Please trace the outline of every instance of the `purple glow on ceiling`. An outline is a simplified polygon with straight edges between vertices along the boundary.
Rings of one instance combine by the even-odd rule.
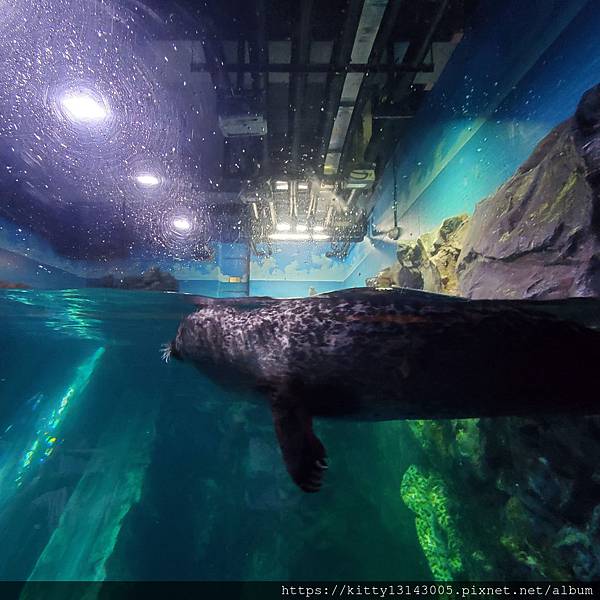
[[[166,238],[172,233],[174,209],[180,204],[187,215],[197,203],[191,202],[200,172],[200,157],[203,149],[194,133],[204,125],[186,102],[190,86],[190,73],[168,65],[167,51],[158,53],[154,37],[156,29],[165,25],[140,3],[102,0],[12,0],[5,9],[0,26],[0,54],[3,58],[0,70],[0,187],[14,205],[26,197],[58,215],[74,229],[81,228],[83,209],[97,221],[85,221],[91,237],[96,227],[120,237],[129,230],[128,240],[167,252],[172,246]],[[176,44],[167,42],[170,57],[178,52]],[[175,247],[184,243],[177,238]]]

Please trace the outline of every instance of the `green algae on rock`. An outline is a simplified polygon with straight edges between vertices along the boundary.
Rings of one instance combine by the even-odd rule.
[[[440,581],[452,581],[462,572],[463,566],[461,554],[461,544],[448,508],[449,501],[445,486],[441,478],[435,474],[427,474],[415,465],[411,465],[404,474],[401,486],[401,495],[404,502],[415,514],[415,524],[418,538],[435,580]]]

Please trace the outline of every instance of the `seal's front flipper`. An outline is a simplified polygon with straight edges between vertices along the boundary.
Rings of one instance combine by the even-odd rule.
[[[276,393],[270,398],[275,429],[287,469],[295,483],[305,492],[316,492],[320,489],[323,473],[327,468],[325,448],[312,430],[312,417],[301,401],[288,394]]]

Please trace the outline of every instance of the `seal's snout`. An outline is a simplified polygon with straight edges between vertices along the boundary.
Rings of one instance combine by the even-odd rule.
[[[176,347],[175,340],[174,340],[169,343],[162,346],[161,351],[162,358],[166,364],[169,362],[172,357],[178,360],[182,360],[181,354],[177,351]]]

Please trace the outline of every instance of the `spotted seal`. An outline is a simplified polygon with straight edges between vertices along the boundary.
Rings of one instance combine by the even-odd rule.
[[[192,363],[204,373],[225,385],[260,390],[269,400],[276,432],[286,466],[294,482],[306,492],[318,491],[327,465],[325,448],[313,431],[313,416],[362,420],[429,419],[560,413],[595,413],[600,405],[598,395],[589,390],[600,356],[600,333],[580,324],[558,318],[553,313],[582,313],[581,308],[591,308],[586,299],[546,302],[468,300],[406,289],[386,291],[358,288],[298,299],[247,298],[235,299],[196,298],[197,310],[182,320],[175,339],[164,348],[164,359],[174,358]],[[591,300],[594,314],[599,315],[600,301]]]

